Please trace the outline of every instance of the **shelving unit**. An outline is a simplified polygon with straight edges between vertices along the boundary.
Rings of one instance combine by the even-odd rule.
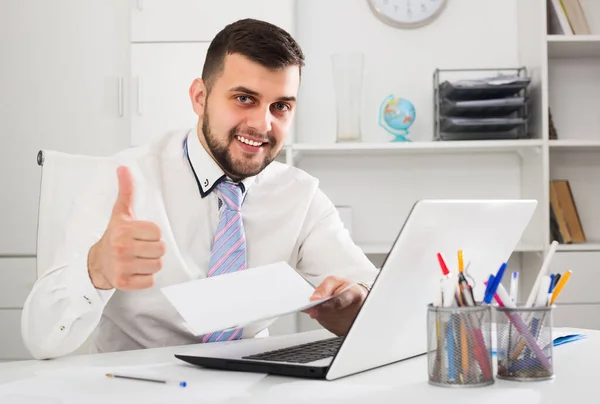
[[[517,6],[517,61],[514,67],[525,66],[530,82],[529,139],[508,140],[438,141],[423,141],[408,143],[327,143],[308,132],[298,132],[294,142],[288,146],[282,160],[306,170],[320,179],[321,186],[336,204],[353,207],[353,227],[357,244],[375,261],[386,254],[401,223],[414,200],[424,197],[443,198],[532,198],[539,201],[538,208],[509,262],[509,270],[520,270],[522,274],[521,301],[525,299],[550,245],[550,210],[549,185],[551,179],[568,179],[572,186],[575,201],[587,239],[586,243],[559,246],[553,262],[553,271],[573,270],[574,278],[583,277],[572,284],[565,306],[556,311],[555,326],[600,327],[600,321],[589,321],[586,316],[593,313],[600,318],[600,298],[587,285],[595,261],[600,263],[600,129],[600,26],[595,35],[576,36],[560,36],[547,34],[547,0],[518,1]],[[558,140],[549,140],[549,107],[558,133]],[[487,49],[493,49],[501,43],[487,43]],[[319,134],[326,139],[334,139],[331,133]],[[393,190],[388,189],[384,184],[393,184]]]

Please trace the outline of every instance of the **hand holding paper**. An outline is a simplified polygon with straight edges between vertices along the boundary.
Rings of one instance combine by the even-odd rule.
[[[331,276],[325,279],[315,290],[311,300],[326,298],[333,298],[327,302],[307,310],[307,312],[312,318],[317,320],[320,324],[336,335],[346,335],[351,325],[367,295],[367,290],[359,285],[342,278]]]
[[[311,297],[316,289],[284,261],[272,264],[170,286],[161,289],[169,301],[181,315],[191,332],[195,335],[241,327],[254,322],[262,321],[311,308],[343,293],[346,289],[342,288],[333,295],[311,301]],[[349,284],[346,288],[353,286]]]

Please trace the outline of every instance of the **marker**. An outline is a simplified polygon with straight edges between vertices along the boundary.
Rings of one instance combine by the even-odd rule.
[[[112,378],[119,378],[132,380],[143,381],[166,384],[176,384],[181,387],[186,387],[188,382],[182,381],[174,381],[142,377],[126,375],[114,373],[107,373],[106,376]]]
[[[572,272],[571,270],[568,270],[561,278],[554,290],[552,296],[550,303],[550,305],[554,304],[554,302],[571,276]]]
[[[458,269],[459,273],[462,273],[464,270],[463,250],[458,250]]]

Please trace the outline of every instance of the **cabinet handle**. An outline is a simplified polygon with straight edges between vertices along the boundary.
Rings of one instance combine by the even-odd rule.
[[[143,11],[143,0],[137,0],[137,7],[139,11]]]
[[[118,109],[119,117],[123,117],[123,103],[124,105],[123,98],[123,77],[120,77],[118,81]]]
[[[142,77],[138,77],[137,100],[137,110],[139,116],[143,115],[143,84]]]

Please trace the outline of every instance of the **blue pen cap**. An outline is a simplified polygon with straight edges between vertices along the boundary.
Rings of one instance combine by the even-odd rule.
[[[180,387],[186,387],[187,385],[188,384],[184,381],[181,381],[179,384]]]

